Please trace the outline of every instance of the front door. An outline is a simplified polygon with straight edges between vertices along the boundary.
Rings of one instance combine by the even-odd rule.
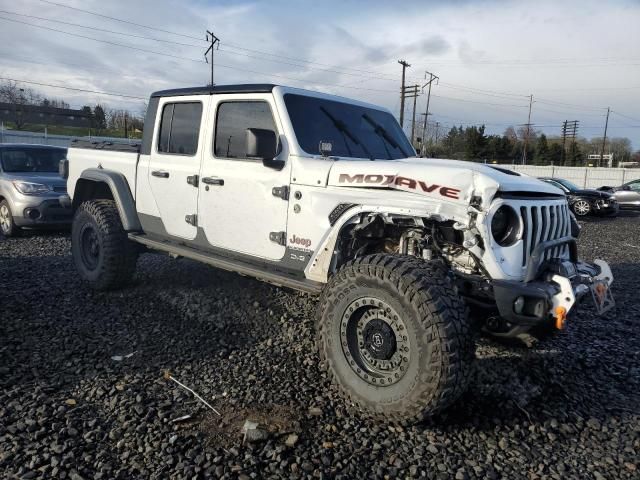
[[[622,207],[632,208],[636,208],[640,207],[640,180],[636,180],[628,183],[621,189],[614,193],[617,200]]]
[[[165,232],[155,232],[188,239],[194,239],[196,235],[198,191],[197,181],[203,150],[201,136],[201,125],[205,125],[204,115],[208,109],[201,97],[180,97],[163,99],[158,107],[160,115],[155,144],[151,150],[148,173],[149,183]],[[209,97],[205,97],[208,104]]]
[[[210,118],[215,119],[201,167],[199,207],[199,220],[209,244],[227,250],[271,260],[279,260],[284,256],[285,248],[280,239],[286,238],[288,200],[274,194],[274,188],[288,187],[290,179],[290,162],[286,161],[284,168],[278,170],[264,166],[262,160],[248,158],[246,154],[246,129],[259,128],[282,132],[282,127],[273,113],[276,109],[271,94],[256,94],[250,98],[245,95],[215,95],[211,105]],[[286,160],[286,152],[281,151],[278,157]]]

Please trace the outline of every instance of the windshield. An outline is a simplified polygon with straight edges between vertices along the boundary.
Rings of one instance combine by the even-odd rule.
[[[8,173],[23,172],[44,172],[51,173],[58,172],[58,164],[66,155],[66,149],[50,148],[44,148],[6,148],[0,149],[0,160],[3,171]]]
[[[320,155],[320,144],[331,143],[331,156],[378,159],[396,159],[416,155],[408,140],[393,116],[387,112],[357,105],[296,94],[285,94],[284,99],[299,145],[307,154]]]
[[[573,191],[580,190],[580,187],[567,180],[563,179],[552,179],[556,182],[560,184],[570,191]]]

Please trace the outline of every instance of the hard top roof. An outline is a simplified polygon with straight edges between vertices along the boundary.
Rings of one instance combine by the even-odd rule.
[[[212,86],[210,85],[198,87],[192,87],[175,89],[171,89],[153,92],[150,97],[167,97],[176,96],[199,95],[229,94],[236,93],[270,93],[276,85],[272,84],[238,84],[234,85],[218,85]]]

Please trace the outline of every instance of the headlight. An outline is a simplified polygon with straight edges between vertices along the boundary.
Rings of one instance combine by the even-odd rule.
[[[503,204],[494,214],[491,221],[491,232],[494,239],[498,245],[505,247],[513,245],[517,241],[518,237],[520,222],[519,216],[513,208]]]
[[[27,195],[34,195],[46,193],[51,192],[52,188],[48,185],[36,183],[21,181],[12,181],[14,187],[21,193]]]

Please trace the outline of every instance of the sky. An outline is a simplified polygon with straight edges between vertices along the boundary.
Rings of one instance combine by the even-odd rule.
[[[215,83],[275,83],[333,93],[385,106],[398,115],[400,108],[401,59],[408,61],[407,84],[423,87],[427,70],[440,78],[432,85],[429,122],[440,122],[444,131],[454,125],[485,124],[487,132],[502,134],[507,126],[526,124],[532,95],[531,124],[548,135],[559,135],[563,120],[579,120],[579,135],[588,138],[602,136],[608,106],[610,110],[608,137],[629,137],[635,149],[640,149],[640,0],[522,1],[406,0],[402,2],[339,0],[312,1],[116,0],[105,1],[93,0],[0,0],[0,77],[124,95],[120,97],[28,84],[23,85],[67,101],[73,106],[100,103],[109,107],[143,111],[145,98],[154,90],[208,84],[211,68],[204,60],[207,28],[221,39],[214,61]],[[419,114],[426,111],[426,88],[416,101]],[[411,118],[412,102],[407,105],[405,118]]]

